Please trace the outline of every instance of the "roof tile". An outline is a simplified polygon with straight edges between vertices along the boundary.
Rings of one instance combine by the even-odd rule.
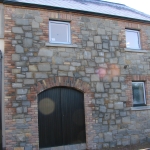
[[[146,21],[150,21],[150,16],[146,14],[129,7],[125,5],[116,3],[109,2],[98,0],[31,0],[33,1],[27,0],[4,0],[7,2],[15,2],[24,3],[48,6],[53,7],[68,9],[73,10],[85,11],[86,12],[96,13],[110,15],[114,16],[123,17],[134,19],[144,20]]]

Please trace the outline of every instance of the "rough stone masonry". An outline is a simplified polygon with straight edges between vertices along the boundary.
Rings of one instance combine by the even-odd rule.
[[[150,81],[149,72],[150,55],[149,51],[150,47],[150,26],[147,24],[123,20],[102,17],[98,16],[64,12],[52,11],[50,10],[7,6],[6,4],[5,9],[5,55],[4,59],[5,63],[5,86],[5,116],[6,150],[39,150],[38,123],[38,117],[37,94],[44,89],[44,83],[47,88],[53,85],[65,85],[64,81],[68,81],[72,83],[72,87],[80,88],[74,85],[81,85],[81,89],[85,90],[86,116],[85,122],[86,124],[86,137],[87,141],[86,146],[87,149],[97,149],[135,144],[150,141],[150,110],[138,110],[140,111],[131,110],[132,104],[132,92],[131,81],[145,81],[146,85],[146,96],[147,104],[150,105]],[[49,19],[70,21],[71,30],[71,37],[72,43],[77,47],[59,46],[51,46],[48,44],[49,40]],[[126,46],[125,37],[125,28],[138,29],[140,33],[142,49],[148,51],[143,53],[125,51]],[[89,90],[86,90],[84,85],[89,86]],[[128,65],[126,69],[123,66]]]

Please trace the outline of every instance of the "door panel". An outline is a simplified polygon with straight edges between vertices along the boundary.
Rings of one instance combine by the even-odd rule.
[[[85,125],[84,104],[84,98],[83,93],[73,89],[61,87],[57,88],[53,88],[43,92],[39,94],[38,98],[39,112],[38,117],[39,127],[39,136],[40,148],[49,147],[59,146],[71,144],[84,143],[85,141]]]
[[[83,98],[83,93],[82,93],[78,91],[72,90],[74,89],[69,89],[63,88],[61,91],[61,103],[62,113],[63,119],[62,117],[63,131],[63,141],[64,145],[73,144],[81,143],[85,142],[85,127],[84,106],[83,102],[84,96]],[[84,136],[81,135],[83,134]]]
[[[42,148],[51,146],[52,147],[57,145],[58,146],[63,144],[61,136],[62,134],[61,114],[60,98],[60,95],[61,89],[59,88],[55,89],[52,89],[45,91],[40,94],[39,95],[39,99],[38,103],[39,109],[38,117],[39,129],[40,147]]]

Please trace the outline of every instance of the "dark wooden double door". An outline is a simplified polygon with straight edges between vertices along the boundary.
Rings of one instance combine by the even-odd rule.
[[[62,87],[56,87],[58,88],[53,88],[45,91],[39,94],[38,97],[38,103],[39,107],[38,114],[39,134],[39,143],[40,148],[52,147],[66,145],[82,143],[85,143],[86,139],[85,134],[85,124],[84,103],[84,96],[82,92],[70,88]]]

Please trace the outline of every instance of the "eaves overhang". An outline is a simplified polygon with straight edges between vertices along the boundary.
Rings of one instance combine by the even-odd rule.
[[[50,6],[38,4],[27,3],[14,1],[4,0],[0,0],[0,2],[3,1],[3,4],[9,5],[27,7],[35,8],[39,8],[51,10],[64,11],[70,12],[79,13],[90,15],[95,15],[99,16],[112,18],[125,20],[138,22],[145,23],[150,23],[150,20],[145,20],[133,18],[126,17],[114,15],[106,14],[102,13],[92,12],[81,10],[72,9],[59,7]]]

